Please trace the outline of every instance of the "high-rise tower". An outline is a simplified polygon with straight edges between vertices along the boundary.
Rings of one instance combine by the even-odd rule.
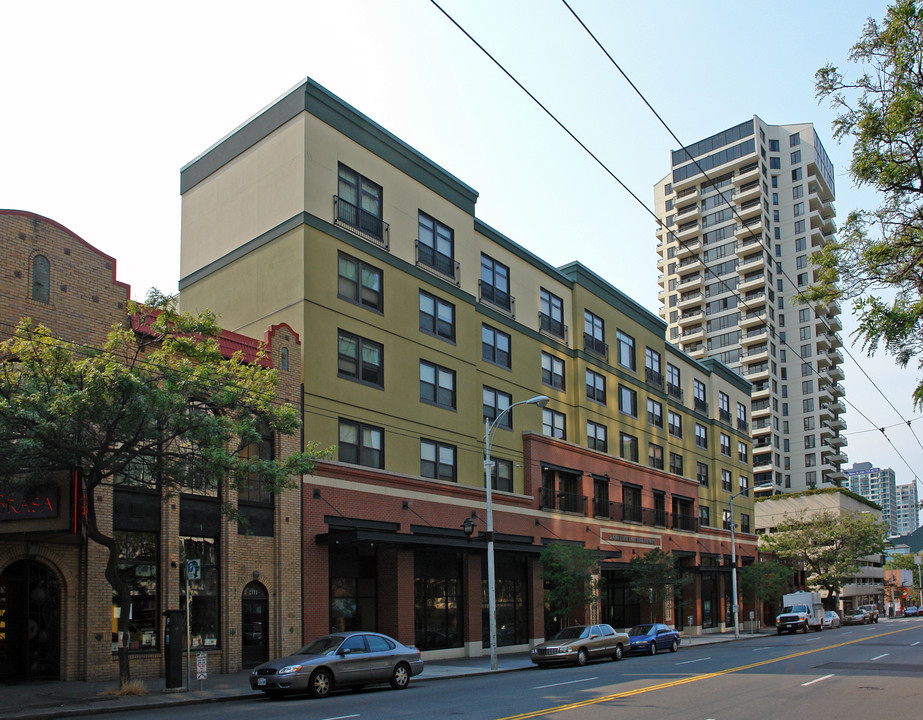
[[[772,126],[755,117],[671,154],[671,172],[654,187],[656,213],[664,225],[658,227],[661,316],[668,324],[668,339],[695,358],[715,357],[733,368],[753,384],[750,426],[753,443],[754,483],[765,492],[786,492],[839,484],[846,478],[840,467],[846,462],[843,411],[840,304],[808,305],[797,302],[798,294],[816,279],[812,254],[834,239],[834,169],[811,123]]]

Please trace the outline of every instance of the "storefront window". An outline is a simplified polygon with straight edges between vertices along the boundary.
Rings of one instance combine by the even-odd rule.
[[[498,647],[528,643],[529,606],[528,601],[528,564],[526,559],[498,555],[496,561],[496,622]],[[483,647],[489,647],[488,593],[485,561],[482,565],[482,581]]]
[[[421,651],[462,646],[463,636],[461,558],[460,554],[419,551],[414,554],[415,588],[415,644]]]
[[[377,558],[374,548],[361,547],[342,550],[331,549],[329,563],[331,569],[329,607],[332,628],[338,631],[365,630],[377,631]]]
[[[219,629],[219,596],[218,553],[217,538],[189,537],[180,537],[180,608],[186,608],[186,582],[185,569],[189,560],[199,560],[200,574],[199,579],[189,579],[189,616],[191,648],[214,649],[218,647]]]
[[[131,651],[158,650],[158,636],[159,620],[157,590],[157,534],[152,532],[136,532],[115,530],[114,537],[119,546],[119,574],[129,589],[130,599],[128,635],[122,639]],[[112,640],[113,652],[118,651],[118,625],[121,612],[118,596],[113,595]]]

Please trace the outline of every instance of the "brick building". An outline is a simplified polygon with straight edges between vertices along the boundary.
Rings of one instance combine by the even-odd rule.
[[[163,610],[181,608],[184,602],[183,559],[201,559],[203,580],[190,586],[193,649],[207,652],[211,671],[233,671],[296,648],[301,640],[301,559],[289,550],[301,541],[300,495],[296,490],[273,497],[217,497],[215,493],[179,494],[171,497],[119,482],[96,493],[101,531],[115,535],[122,545],[122,570],[130,579],[132,598],[131,630],[128,639],[133,677],[157,676],[162,673]],[[75,475],[49,479],[49,489],[33,499],[6,492],[0,507],[0,681],[54,679],[77,680],[114,679],[118,677],[113,593],[104,575],[107,550],[86,538],[81,516],[83,492]],[[27,212],[0,209],[0,339],[6,339],[23,316],[48,326],[54,335],[79,345],[100,346],[111,326],[126,322],[130,288],[116,279],[116,262],[55,221]],[[279,369],[279,399],[299,403],[302,352],[298,335],[282,322],[267,329],[261,340],[269,352],[266,364]],[[254,357],[261,341],[225,331],[219,341],[228,355],[238,349]],[[220,513],[219,502],[237,502],[241,513],[251,519],[251,534],[243,534]],[[270,438],[260,450],[281,458],[299,448],[300,438]]]

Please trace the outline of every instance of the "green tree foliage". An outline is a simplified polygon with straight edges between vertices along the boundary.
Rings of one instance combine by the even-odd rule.
[[[792,582],[794,574],[792,568],[775,561],[758,562],[741,567],[738,572],[738,577],[742,594],[747,597],[757,602],[777,601]]]
[[[672,553],[665,552],[660,548],[654,548],[644,555],[632,557],[629,568],[630,588],[637,596],[650,604],[650,621],[655,622],[662,611],[667,597],[676,594],[677,590],[693,580],[689,577],[684,575],[677,565],[677,560]]]
[[[585,608],[596,601],[598,588],[597,578],[599,571],[599,559],[594,551],[576,545],[556,543],[548,545],[543,551],[540,558],[545,586],[545,604],[552,617],[562,618],[565,624],[573,622],[584,613]]]
[[[861,67],[854,80],[829,63],[815,74],[817,98],[828,99],[839,114],[832,125],[836,139],[850,138],[854,142],[849,174],[858,185],[867,185],[879,192],[883,201],[877,209],[851,211],[837,238],[814,258],[821,266],[819,281],[804,294],[803,300],[823,303],[841,297],[853,299],[859,325],[856,334],[868,355],[882,348],[904,368],[914,357],[923,368],[923,8],[918,8],[915,0],[896,0],[880,25],[870,18],[848,59]],[[916,405],[923,405],[923,381],[913,394]]]
[[[841,586],[859,571],[861,559],[866,556],[881,553],[884,547],[888,526],[869,513],[859,512],[842,515],[828,510],[819,513],[786,519],[778,524],[775,531],[764,535],[762,539],[763,549],[773,553],[782,560],[788,560],[803,566],[807,573],[807,583],[813,590],[827,590],[831,597],[838,597]]]
[[[278,492],[298,486],[298,475],[312,471],[314,459],[325,454],[312,444],[307,452],[290,455],[281,461],[267,461],[246,450],[269,430],[278,436],[292,435],[301,427],[296,408],[277,402],[275,372],[256,363],[247,363],[238,355],[225,359],[218,345],[219,329],[211,312],[194,315],[178,313],[172,300],[152,291],[146,306],[129,303],[129,321],[113,329],[101,349],[78,346],[53,337],[47,329],[23,319],[11,338],[0,344],[0,479],[6,489],[29,485],[57,471],[79,472],[86,495],[87,537],[109,549],[105,574],[121,606],[119,632],[128,632],[130,595],[119,571],[119,543],[100,529],[97,489],[115,484],[147,485],[169,496],[187,487],[216,488],[221,498],[227,488],[240,488],[257,479]],[[119,648],[120,681],[129,681],[128,648]],[[235,518],[235,509],[225,502],[224,511]]]

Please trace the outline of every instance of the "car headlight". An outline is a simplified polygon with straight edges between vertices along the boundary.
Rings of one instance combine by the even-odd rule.
[[[285,666],[279,670],[278,674],[281,675],[287,674],[291,674],[300,671],[303,665],[298,665],[293,665]]]

